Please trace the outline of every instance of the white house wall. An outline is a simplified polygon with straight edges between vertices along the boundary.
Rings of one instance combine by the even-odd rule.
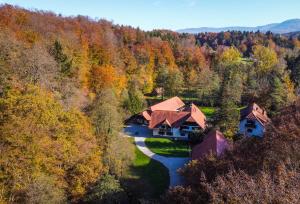
[[[261,123],[256,120],[255,119],[255,124],[256,128],[252,128],[252,133],[247,132],[247,129],[249,129],[245,126],[247,122],[247,119],[243,119],[245,120],[240,121],[239,128],[239,133],[242,134],[249,136],[257,136],[262,137],[264,133],[264,129],[265,129]]]
[[[153,131],[153,136],[159,136],[159,129],[158,128],[154,128]]]
[[[172,136],[165,135],[163,136],[170,137],[182,137],[180,138],[188,137],[188,136],[187,132],[185,136],[181,136],[181,132],[179,128],[172,128],[171,130],[173,134]],[[159,128],[154,128],[153,131],[153,136],[161,136],[163,135],[159,135]]]

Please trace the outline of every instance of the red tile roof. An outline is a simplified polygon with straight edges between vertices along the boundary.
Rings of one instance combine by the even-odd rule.
[[[227,140],[221,132],[216,130],[212,130],[214,131],[209,132],[207,136],[204,138],[203,142],[195,146],[192,150],[192,159],[194,160],[202,158],[211,153],[215,154],[218,156],[220,156],[225,150],[229,148],[229,144]]]
[[[158,126],[167,122],[170,127],[179,127],[181,123],[185,121],[189,116],[190,114],[189,112],[171,111],[161,111],[160,110],[152,112],[151,117],[150,123],[149,124],[149,128],[151,128],[152,129],[157,127]]]
[[[189,122],[194,122],[198,124],[201,128],[205,129],[206,127],[206,117],[201,111],[198,107],[193,104],[191,106],[187,107],[185,105],[182,100],[178,97],[174,97],[152,106],[147,110],[146,110],[139,114],[142,115],[148,122],[149,120],[149,128],[154,128],[164,123],[170,126],[171,127],[179,127],[182,123],[186,121]]]
[[[152,112],[149,127],[151,129],[163,124],[163,122],[167,120],[169,122],[169,126],[178,128],[180,125],[186,121],[189,122],[194,122],[198,124],[201,128],[205,129],[206,127],[206,118],[204,114],[193,104],[192,103],[191,107],[186,109],[187,110],[179,111],[163,111],[165,110],[156,111]]]
[[[269,121],[270,123],[270,120],[267,115],[266,111],[258,106],[256,103],[252,103],[245,108],[241,110],[240,114],[241,116],[241,120],[246,119],[255,120],[259,121],[264,127]]]
[[[151,119],[151,112],[148,110],[146,110],[142,112],[141,115],[148,121],[152,120]]]
[[[166,120],[161,124],[168,125],[170,127],[172,127],[172,125],[169,121],[168,119],[164,119]]]
[[[206,117],[201,111],[198,107],[193,104],[191,106],[191,116],[195,121],[198,125],[204,129],[205,129],[206,125]]]
[[[152,106],[150,108],[151,111],[163,110],[170,111],[175,111],[181,108],[185,105],[182,100],[178,97],[174,97],[169,99],[168,99],[162,102]]]

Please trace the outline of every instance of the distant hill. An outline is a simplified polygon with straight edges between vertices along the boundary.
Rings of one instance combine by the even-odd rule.
[[[184,33],[192,33],[192,34],[204,32],[214,32],[231,31],[235,30],[236,31],[258,31],[264,32],[271,31],[271,32],[280,34],[289,33],[300,31],[300,19],[290,19],[292,20],[288,20],[281,23],[275,23],[262,26],[252,27],[244,27],[236,26],[232,27],[214,28],[210,27],[190,28],[177,30],[177,32]]]
[[[300,37],[300,31],[296,31],[298,32],[285,33],[284,36],[289,37],[295,38],[296,37]]]

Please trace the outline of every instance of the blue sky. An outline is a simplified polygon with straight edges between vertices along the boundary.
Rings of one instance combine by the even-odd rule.
[[[35,9],[50,10],[66,16],[73,15],[87,15],[93,18],[104,18],[112,21],[117,24],[131,25],[145,30],[158,29],[169,29],[174,30],[183,28],[204,27],[202,26],[213,27],[236,26],[254,26],[267,24],[277,22],[281,22],[288,19],[296,18],[300,18],[300,0],[80,0],[4,0],[0,0],[0,3],[7,3],[20,6],[31,9]]]

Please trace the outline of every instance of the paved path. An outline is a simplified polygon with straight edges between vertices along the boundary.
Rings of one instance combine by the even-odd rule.
[[[139,126],[130,126],[125,129],[125,134],[129,135],[133,137],[134,137],[137,148],[146,155],[151,158],[161,163],[168,169],[170,178],[170,187],[175,187],[173,186],[179,185],[183,183],[183,179],[177,172],[178,169],[182,167],[189,162],[190,158],[172,157],[167,157],[159,155],[154,153],[146,146],[145,141],[146,138],[152,136],[149,134],[151,134],[147,129],[147,128]],[[138,133],[137,135],[135,134]]]
[[[177,173],[177,169],[178,169],[184,166],[190,159],[188,158],[168,157],[161,156],[152,152],[146,145],[145,142],[146,137],[135,137],[135,142],[139,150],[143,152],[144,154],[153,159],[160,162],[161,163],[166,167],[168,168],[170,179],[170,187],[175,187],[173,186],[179,185],[183,183],[182,177]]]

